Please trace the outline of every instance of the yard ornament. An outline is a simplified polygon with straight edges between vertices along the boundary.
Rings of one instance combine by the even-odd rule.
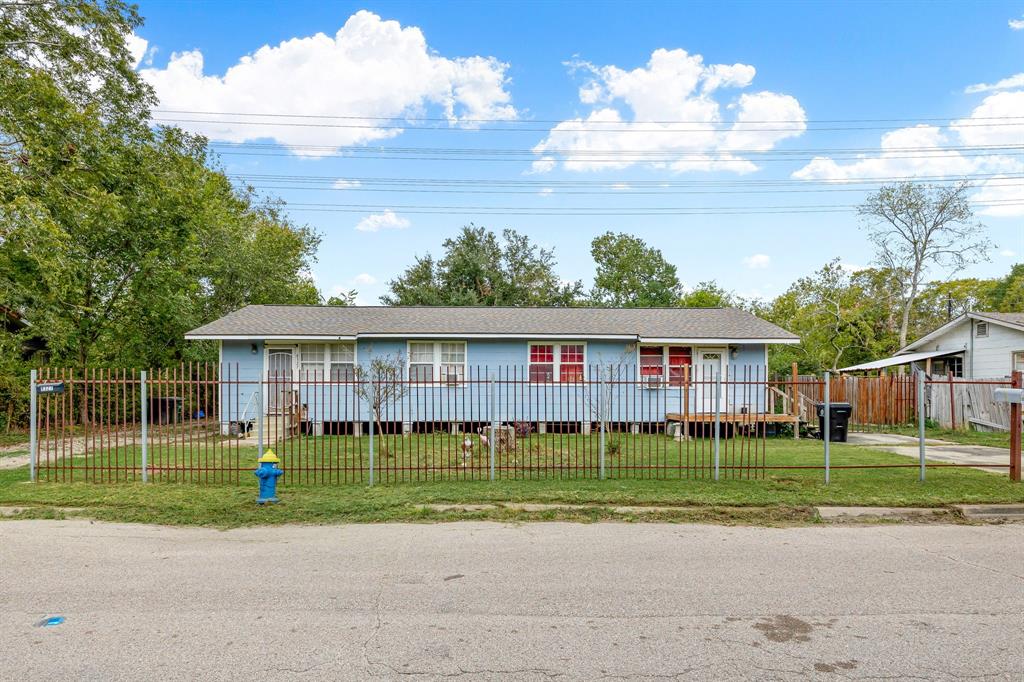
[[[283,470],[277,468],[276,464],[281,462],[272,450],[268,449],[258,461],[260,465],[253,473],[259,480],[259,496],[257,500],[257,504],[276,503],[279,501],[276,495],[276,488],[277,478],[283,474]]]

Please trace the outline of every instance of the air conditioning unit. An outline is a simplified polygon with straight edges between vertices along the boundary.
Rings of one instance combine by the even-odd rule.
[[[647,389],[657,389],[661,387],[663,382],[661,376],[649,376],[644,378],[644,387]]]

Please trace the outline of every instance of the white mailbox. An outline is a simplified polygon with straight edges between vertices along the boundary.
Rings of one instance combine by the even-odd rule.
[[[996,388],[994,391],[994,400],[1001,403],[1020,404],[1024,403],[1024,389],[1008,388]]]

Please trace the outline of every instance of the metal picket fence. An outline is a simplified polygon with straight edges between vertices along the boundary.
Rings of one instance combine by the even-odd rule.
[[[870,467],[831,462],[828,433],[819,452],[802,461],[779,461],[771,455],[782,440],[817,431],[817,404],[835,402],[836,383],[828,377],[767,377],[764,366],[731,366],[721,375],[709,367],[687,366],[670,376],[643,374],[637,367],[624,365],[577,367],[559,377],[539,376],[527,367],[470,367],[444,378],[410,379],[404,371],[378,377],[359,371],[329,375],[319,370],[248,376],[235,364],[197,364],[151,370],[46,368],[33,373],[32,398],[31,478],[52,481],[238,483],[268,447],[282,458],[285,484],[361,484],[454,480],[621,479],[757,479],[785,469],[821,469],[827,482],[833,469]],[[894,413],[910,419],[908,425],[923,425],[925,397],[936,383],[913,377],[897,387],[901,402],[892,409],[872,408],[889,420]],[[910,461],[869,468],[911,468],[919,465]],[[924,477],[924,442],[921,438],[920,476]]]

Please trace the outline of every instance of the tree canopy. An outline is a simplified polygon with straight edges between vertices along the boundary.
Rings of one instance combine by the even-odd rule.
[[[511,229],[505,229],[500,236],[486,228],[468,225],[458,235],[443,242],[444,256],[436,262],[430,254],[419,258],[400,276],[389,282],[390,293],[380,299],[386,305],[519,306],[568,306],[577,302],[583,289],[580,282],[562,282],[555,271],[556,263],[553,250],[540,248],[523,235]]]
[[[277,207],[260,201],[249,189],[236,189],[207,155],[206,140],[173,128],[149,126],[152,92],[138,77],[124,40],[141,22],[133,7],[117,2],[70,1],[59,3],[6,3],[0,18],[0,288],[5,304],[19,311],[46,342],[53,362],[85,365],[108,362],[141,365],[174,361],[191,356],[211,357],[209,347],[183,344],[185,330],[251,302],[315,302],[320,298],[307,273],[319,242],[316,234],[285,219]]]
[[[607,232],[592,240],[591,252],[596,268],[594,285],[589,298],[595,304],[616,307],[649,307],[678,305],[682,290],[675,266],[666,260],[660,250],[648,245],[640,238],[630,234]]]

